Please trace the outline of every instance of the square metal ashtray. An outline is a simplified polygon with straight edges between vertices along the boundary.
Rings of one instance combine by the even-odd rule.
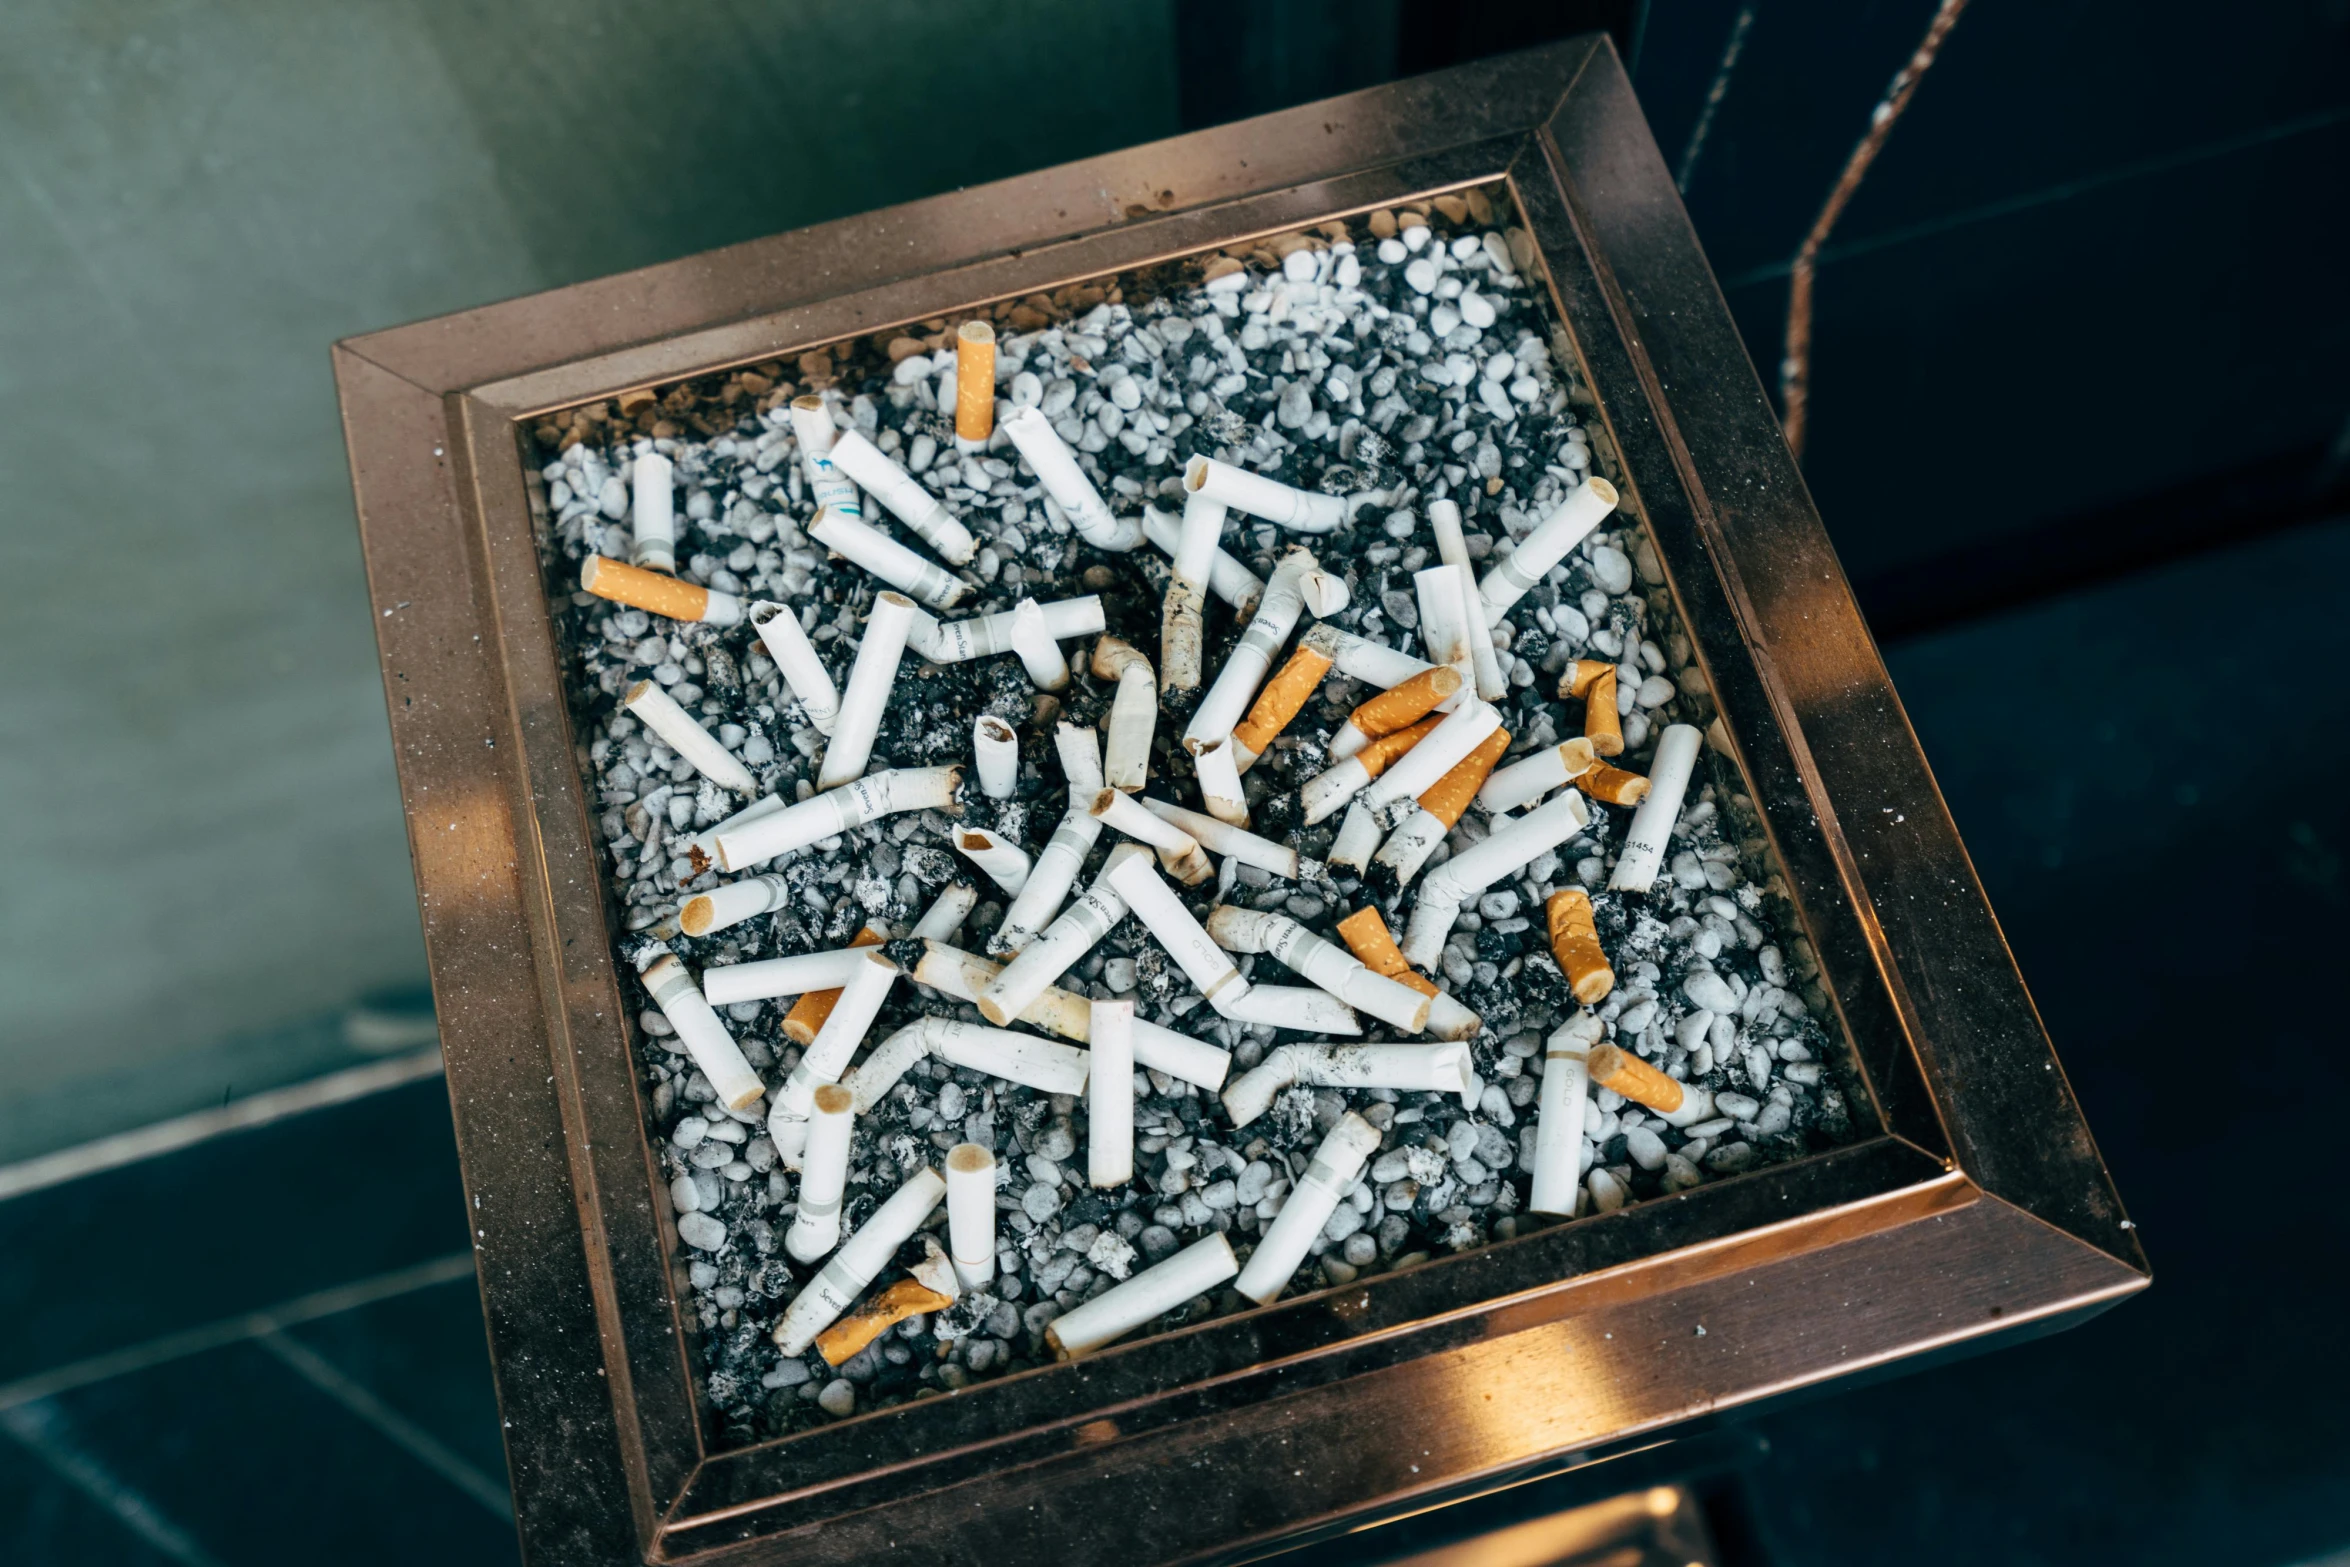
[[[1725,1410],[1886,1362],[2076,1321],[2148,1283],[2148,1270],[1612,49],[1598,35],[337,345],[335,360],[522,1537],[531,1561],[1181,1560],[1232,1557],[1605,1459]],[[1528,236],[1603,452],[1645,531],[1693,647],[1844,1037],[1857,1135],[1841,1147],[1653,1201],[772,1442],[722,1444],[695,1381],[677,1238],[630,1039],[632,977],[620,973],[556,639],[532,430],[554,413],[1396,205],[1474,189],[1499,192]]]

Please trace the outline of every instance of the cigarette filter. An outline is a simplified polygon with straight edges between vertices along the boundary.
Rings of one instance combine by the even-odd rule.
[[[1145,858],[1127,859],[1105,872],[1105,879],[1168,952],[1206,1001],[1220,1011],[1219,998],[1236,1003],[1251,986]]]
[[[1310,646],[1329,658],[1337,672],[1386,692],[1435,667],[1411,654],[1357,635],[1325,622],[1310,628],[1300,640],[1302,646]]]
[[[1063,720],[1056,724],[1055,738],[1056,753],[1060,761],[1075,804],[1080,800],[1088,801],[1106,785],[1100,738],[1096,729]]]
[[[829,1366],[839,1367],[889,1329],[914,1316],[952,1306],[955,1297],[940,1292],[915,1279],[906,1277],[893,1283],[876,1296],[841,1317],[817,1336],[814,1345]]]
[[[1243,830],[1251,824],[1251,816],[1237,766],[1234,739],[1228,738],[1212,741],[1186,741],[1185,746],[1192,756],[1203,802],[1212,817]]]
[[[1065,688],[1069,680],[1069,667],[1037,601],[1031,598],[1021,600],[1014,609],[1010,635],[1012,649],[1020,658],[1032,681],[1043,691],[1057,691]]]
[[[1329,533],[1345,522],[1345,501],[1342,497],[1307,492],[1203,455],[1193,455],[1183,473],[1186,490],[1292,531],[1307,533]]]
[[[1593,905],[1587,892],[1579,887],[1567,887],[1553,892],[1545,905],[1551,948],[1577,999],[1588,1006],[1601,1002],[1614,987],[1614,974],[1597,935]]]
[[[1434,982],[1411,967],[1374,906],[1366,905],[1338,924],[1338,931],[1356,957],[1370,970],[1406,985],[1433,998],[1426,1031],[1445,1041],[1471,1039],[1482,1027],[1481,1017],[1441,990]]]
[[[731,1110],[747,1109],[761,1097],[765,1087],[685,968],[674,955],[662,953],[640,975],[655,1005],[672,1026],[688,1056],[716,1090],[721,1103]]]
[[[1600,1023],[1586,1010],[1554,1031],[1547,1042],[1529,1211],[1573,1217],[1581,1195],[1581,1154],[1588,1088],[1585,1051],[1600,1038]]]
[[[1205,599],[1215,567],[1226,510],[1222,503],[1194,494],[1187,497],[1173,558],[1172,578],[1166,595],[1162,637],[1162,672],[1170,689],[1186,690],[1198,687],[1202,674]]]
[[[1213,1233],[1062,1315],[1046,1328],[1046,1339],[1060,1358],[1073,1359],[1094,1351],[1235,1277],[1240,1266],[1224,1234]]]
[[[888,510],[951,565],[967,564],[978,552],[975,538],[920,481],[854,429],[838,433],[829,456],[834,465]]]
[[[1092,1001],[1091,1033],[1088,1087],[1088,1183],[1097,1188],[1124,1187],[1133,1176],[1133,1001]]]
[[[1350,1110],[1323,1140],[1306,1171],[1266,1231],[1234,1286],[1259,1304],[1269,1304],[1280,1296],[1382,1138],[1379,1129]]]
[[[1236,558],[1219,547],[1214,552],[1207,585],[1212,594],[1233,607],[1243,622],[1253,613],[1267,585]],[[1152,545],[1172,560],[1177,554],[1181,543],[1180,524],[1176,519],[1153,508],[1146,508],[1142,515],[1143,528]]]
[[[1128,910],[1124,897],[1110,885],[1110,871],[1136,857],[1147,865],[1151,851],[1142,845],[1123,844],[1113,849],[1105,866],[1090,887],[1031,942],[980,992],[975,1005],[991,1023],[1004,1024],[1021,1015],[1045,987],[1092,951]]]
[[[1478,588],[1488,625],[1496,622],[1526,593],[1562,561],[1568,552],[1615,510],[1620,497],[1608,481],[1595,475],[1566,496],[1558,508],[1519,543],[1515,551],[1484,577]]]
[[[1580,795],[1570,791],[1562,794],[1445,862],[1423,882],[1402,945],[1406,957],[1423,969],[1435,966],[1462,904],[1499,879],[1523,867],[1536,856],[1569,840],[1589,823],[1589,813]]]
[[[946,622],[931,620],[919,623],[909,634],[908,645],[930,661],[941,665],[1014,652],[1012,634],[1017,610],[1007,610]],[[1046,631],[1055,642],[1077,639],[1103,632],[1106,623],[1101,598],[1091,595],[1040,603]]]
[[[1676,1126],[1693,1124],[1711,1112],[1711,1096],[1704,1088],[1675,1080],[1638,1057],[1610,1043],[1596,1043],[1586,1052],[1585,1061],[1592,1085],[1612,1091],[1655,1112]]]
[[[767,1123],[770,1136],[786,1169],[800,1169],[806,1145],[814,1092],[819,1085],[840,1081],[886,1000],[898,974],[896,966],[877,950],[851,979],[776,1095]]]
[[[1489,812],[1498,813],[1528,805],[1576,778],[1596,764],[1596,751],[1588,737],[1576,736],[1556,746],[1543,749],[1493,773],[1478,794],[1478,803]]]
[[[896,589],[937,610],[951,609],[968,595],[970,587],[941,566],[883,534],[855,514],[829,509],[819,512],[807,529],[810,536],[831,550]]]
[[[672,463],[659,452],[649,450],[636,457],[631,465],[633,513],[631,562],[638,567],[673,574],[675,537]]]
[[[1234,1020],[1284,1030],[1328,1036],[1356,1036],[1362,1032],[1361,1025],[1343,1001],[1321,988],[1256,984],[1237,997],[1228,994],[1211,1003],[1220,1015]]]
[[[1291,880],[1299,876],[1299,853],[1216,817],[1193,812],[1155,798],[1144,797],[1140,803],[1153,814],[1190,835],[1202,848]]]
[[[776,795],[765,795],[754,801],[749,805],[685,840],[684,849],[696,877],[717,865],[716,838],[722,833],[735,831],[751,822],[786,809],[785,802]]]
[[[1302,644],[1263,688],[1244,720],[1236,727],[1231,738],[1238,751],[1240,770],[1245,771],[1286,727],[1318,687],[1332,665],[1330,659]]]
[[[929,1016],[898,1030],[870,1053],[842,1082],[852,1094],[858,1114],[869,1112],[924,1055],[1046,1092],[1076,1095],[1085,1093],[1089,1054],[1053,1040]]]
[[[1490,627],[1472,576],[1466,587],[1465,603],[1469,611],[1469,634],[1477,695],[1484,700],[1497,703],[1509,690],[1493,644]],[[1429,503],[1428,513],[1440,560],[1459,569],[1465,575],[1471,573],[1471,562],[1461,524],[1459,504],[1449,499],[1439,499]]]
[[[1018,954],[1058,915],[1086,859],[1103,831],[1103,823],[1081,802],[1092,799],[1073,786],[1071,804],[1030,870],[1026,881],[1006,910],[990,948]]]
[[[1600,678],[1613,672],[1615,666],[1605,661],[1588,659],[1577,659],[1569,662],[1562,674],[1559,693],[1562,698],[1579,700],[1587,699],[1593,687]]]
[[[1481,745],[1418,797],[1418,807],[1381,848],[1376,859],[1396,872],[1399,886],[1408,886],[1437,847],[1456,826],[1476,792],[1511,741],[1507,730],[1496,729]]]
[[[1295,1043],[1278,1046],[1224,1090],[1221,1098],[1237,1129],[1264,1115],[1280,1092],[1300,1084],[1343,1089],[1388,1088],[1400,1091],[1455,1093],[1472,1109],[1480,1091],[1467,1042],[1455,1041],[1432,1045]]]
[[[1422,1032],[1428,1021],[1431,1004],[1429,995],[1372,971],[1354,956],[1283,914],[1221,905],[1211,911],[1206,927],[1211,937],[1230,951],[1267,954],[1340,1000],[1406,1032]]]
[[[915,923],[908,934],[910,938],[932,941],[952,941],[979,900],[977,889],[968,882],[955,882],[944,889],[931,906]]]
[[[1500,726],[1499,710],[1481,701],[1463,704],[1417,745],[1391,765],[1364,790],[1363,804],[1375,813],[1398,802],[1415,799],[1487,742]]]
[[[780,907],[789,901],[789,891],[781,875],[744,878],[688,899],[679,912],[679,927],[686,936],[702,937]]]
[[[1366,871],[1375,851],[1380,847],[1383,834],[1379,819],[1356,801],[1351,802],[1327,856],[1330,867],[1351,869],[1359,873]]]
[[[1220,1089],[1229,1070],[1230,1052],[1136,1017],[1131,1024],[1131,1048],[1136,1064],[1212,1090]],[[916,980],[954,998],[975,1003],[978,994],[1001,970],[1001,966],[975,954],[931,940],[913,973]],[[1047,985],[1016,1020],[1082,1044],[1090,1044],[1090,999]]]
[[[1009,799],[1017,790],[1019,765],[1019,745],[1016,733],[1007,722],[990,714],[981,714],[974,722],[974,756],[975,770],[983,793],[993,799]]]
[[[1620,756],[1624,748],[1618,708],[1618,680],[1614,666],[1607,666],[1591,684],[1585,696],[1585,733],[1598,757]]]
[[[1139,791],[1146,781],[1159,704],[1157,686],[1149,660],[1125,641],[1106,635],[1097,641],[1090,665],[1095,678],[1116,680],[1117,690],[1109,716],[1104,774],[1109,787],[1130,792]]]
[[[985,829],[957,827],[953,832],[954,846],[1008,894],[1016,896],[1024,889],[1032,868],[1029,855],[1014,842]]]
[[[759,793],[756,778],[657,683],[645,679],[628,688],[621,703],[701,774],[726,789],[748,796]]]
[[[886,770],[859,778],[782,809],[762,815],[733,831],[719,830],[714,846],[719,869],[737,872],[885,816],[911,810],[936,809],[951,813],[957,810],[954,798],[961,776],[960,767],[944,767]]]
[[[1440,564],[1413,574],[1423,648],[1432,663],[1454,668],[1461,673],[1465,684],[1474,681],[1474,646],[1470,629],[1475,590],[1467,567]]]
[[[1648,779],[1649,789],[1638,805],[1609,883],[1611,890],[1647,892],[1662,865],[1702,743],[1702,733],[1692,725],[1676,724],[1665,727],[1656,747]]]
[[[844,948],[744,963],[710,966],[703,974],[704,993],[713,1006],[805,995],[812,991],[837,989],[845,985],[867,956],[861,932],[860,942]]]
[[[1306,575],[1320,569],[1312,551],[1296,546],[1278,564],[1255,613],[1201,701],[1185,731],[1184,740],[1201,745],[1228,738],[1250,704],[1259,685],[1272,667],[1273,659],[1306,609],[1301,584]]]
[[[868,924],[860,929],[848,949],[737,965],[711,972],[729,977],[728,994],[755,984],[777,983],[802,971],[786,971],[785,965],[808,964],[810,959],[819,958],[838,961],[841,977],[837,983],[825,989],[802,989],[794,1006],[787,1013],[781,1030],[788,1040],[805,1047],[811,1044],[826,1025],[849,982],[870,969],[870,953],[864,950],[881,946],[887,939],[884,932]],[[795,993],[790,988],[771,992],[776,995]],[[837,1070],[822,1080],[837,1079]],[[767,972],[746,976],[745,970]],[[755,999],[746,993],[742,999]]]
[[[1304,822],[1309,826],[1325,818],[1370,785],[1397,758],[1403,756],[1450,719],[1431,716],[1365,744],[1362,749],[1306,781],[1299,792]],[[1371,847],[1376,847],[1378,827],[1376,819],[1365,812],[1370,823]],[[1335,846],[1332,855],[1333,863],[1345,863]]]
[[[1604,763],[1596,762],[1573,780],[1577,787],[1593,799],[1620,806],[1636,806],[1650,790],[1649,778],[1621,770]]]
[[[950,1149],[946,1162],[946,1199],[949,1216],[949,1253],[957,1277],[966,1291],[982,1289],[992,1282],[996,1271],[996,1160],[990,1148],[966,1141]]]
[[[1405,728],[1453,697],[1463,687],[1461,672],[1447,665],[1423,666],[1421,670],[1355,708],[1332,741],[1331,755],[1341,758],[1359,753],[1370,740]]]
[[[786,1356],[803,1355],[817,1334],[839,1317],[929,1216],[945,1195],[945,1182],[936,1170],[926,1167],[914,1174],[859,1227],[788,1306],[773,1331],[773,1338]]]
[[[904,651],[908,629],[918,612],[911,600],[893,591],[878,594],[857,652],[841,704],[835,732],[829,739],[816,782],[818,791],[832,790],[861,776],[866,769]]]
[[[770,601],[757,601],[750,606],[749,617],[764,648],[807,715],[810,725],[826,736],[833,734],[841,702],[834,681],[808,638],[796,614],[788,606]]]
[[[793,1259],[806,1265],[829,1253],[838,1244],[853,1121],[853,1096],[837,1083],[825,1083],[813,1090],[795,1218],[785,1237],[786,1250]]]
[[[957,440],[975,449],[987,441],[994,431],[995,333],[990,322],[975,319],[961,324],[957,336],[955,425]]]
[[[832,463],[830,455],[838,433],[822,396],[807,393],[792,400],[789,417],[818,512],[830,511],[862,520],[862,504],[855,485]]]
[[[1147,809],[1130,796],[1114,788],[1101,790],[1090,807],[1091,814],[1125,835],[1154,848],[1165,871],[1187,885],[1197,885],[1215,876],[1215,866],[1191,835]]]
[[[723,627],[739,623],[744,613],[741,601],[733,595],[701,587],[664,574],[605,557],[591,556],[581,565],[580,587],[589,593],[677,621],[705,623]]]
[[[1005,414],[1002,426],[1050,496],[1086,543],[1106,552],[1120,553],[1133,550],[1144,538],[1139,519],[1115,517],[1074,454],[1055,431],[1050,421],[1036,408],[1018,407]]]

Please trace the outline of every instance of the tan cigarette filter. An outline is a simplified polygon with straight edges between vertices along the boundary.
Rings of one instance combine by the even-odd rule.
[[[1299,712],[1332,667],[1332,660],[1309,648],[1300,646],[1260,693],[1243,722],[1234,729],[1233,738],[1252,754],[1261,755]]]
[[[1382,735],[1368,743],[1352,760],[1359,762],[1371,778],[1377,778],[1391,765],[1443,722],[1442,716],[1430,716],[1408,726]]]
[[[804,1047],[813,1042],[843,993],[840,988],[803,994],[786,1015],[781,1029],[788,1039]],[[872,926],[865,926],[850,943],[851,947],[879,946],[888,938]]]
[[[828,1365],[838,1367],[892,1327],[913,1316],[938,1310],[953,1304],[953,1298],[910,1278],[899,1280],[861,1306],[852,1309],[816,1337],[815,1346]]]
[[[709,605],[709,590],[668,575],[608,558],[592,556],[581,566],[581,588],[593,594],[678,621],[697,622],[704,619]]]
[[[1458,692],[1463,681],[1459,670],[1447,664],[1430,668],[1358,706],[1347,721],[1366,737],[1375,738],[1400,730]]]
[[[1505,730],[1497,729],[1473,751],[1418,797],[1418,804],[1449,828],[1455,826],[1508,747],[1512,736]]]
[[[1577,736],[1562,742],[1557,749],[1568,780],[1572,781],[1597,764],[1597,749],[1588,736]]]
[[[1585,732],[1597,756],[1610,757],[1619,755],[1625,750],[1617,707],[1617,676],[1613,666],[1605,666],[1601,675],[1590,684],[1586,697]]]
[[[1373,972],[1403,984],[1425,995],[1433,996],[1439,993],[1438,986],[1410,966],[1375,906],[1366,905],[1335,926],[1353,955]]]
[[[1598,1005],[1612,990],[1615,976],[1598,939],[1592,902],[1583,888],[1573,887],[1556,890],[1545,904],[1551,948],[1577,999],[1586,1005]]]
[[[1584,659],[1571,662],[1563,673],[1559,690],[1560,697],[1570,699],[1587,699],[1595,682],[1602,676],[1612,673],[1615,666],[1603,661]]]
[[[1625,1098],[1666,1115],[1681,1109],[1684,1096],[1684,1086],[1642,1060],[1607,1042],[1594,1046],[1585,1057],[1589,1081],[1593,1086],[1610,1089]]]
[[[1604,763],[1596,763],[1573,778],[1574,784],[1590,797],[1619,806],[1635,806],[1649,791],[1650,781],[1647,777],[1627,772]]]
[[[955,420],[957,439],[970,442],[985,442],[994,433],[995,334],[991,324],[983,320],[965,321],[957,333],[957,390]]]

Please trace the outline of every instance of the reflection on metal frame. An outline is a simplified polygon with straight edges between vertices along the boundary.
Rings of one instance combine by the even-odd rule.
[[[1595,36],[337,345],[336,366],[523,1540],[530,1561],[865,1561],[893,1554],[1007,1562],[1086,1556],[1134,1563],[1263,1552],[1271,1541],[1358,1525],[1643,1445],[1682,1422],[1861,1368],[2095,1310],[2146,1284],[2146,1267],[1608,42]],[[1351,213],[1503,178],[1536,245],[1600,430],[1651,533],[1854,1049],[1856,1118],[1875,1131],[1853,1146],[1417,1267],[746,1449],[717,1450],[694,1382],[677,1244],[654,1162],[553,642],[521,425],[539,414]]]

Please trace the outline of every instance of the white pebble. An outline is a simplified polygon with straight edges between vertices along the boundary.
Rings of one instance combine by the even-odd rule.
[[[1463,293],[1457,304],[1459,318],[1467,324],[1481,330],[1491,327],[1497,319],[1497,313],[1492,303],[1479,293],[1471,291]]]
[[[1630,559],[1624,552],[1611,545],[1600,545],[1591,552],[1591,567],[1594,578],[1606,593],[1615,595],[1627,592],[1633,583],[1633,571]]]
[[[722,1249],[726,1243],[728,1231],[725,1225],[706,1213],[695,1212],[680,1216],[677,1225],[678,1235],[690,1245],[700,1250],[715,1251]]]
[[[1282,268],[1284,275],[1293,282],[1309,283],[1314,280],[1317,269],[1316,254],[1310,249],[1301,247],[1284,258]]]
[[[1405,267],[1405,282],[1415,291],[1423,295],[1430,294],[1436,286],[1438,275],[1434,262],[1425,257],[1417,257]],[[608,511],[608,515],[618,515]]]

